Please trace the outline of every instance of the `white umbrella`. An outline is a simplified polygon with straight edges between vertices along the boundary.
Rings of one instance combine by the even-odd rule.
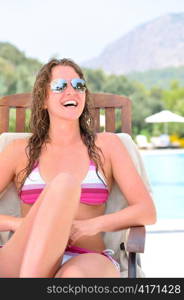
[[[165,123],[165,133],[169,131],[168,130],[167,123],[170,122],[184,122],[184,117],[183,117],[168,110],[164,110],[160,112],[152,115],[146,118],[145,117],[145,122],[150,123]]]

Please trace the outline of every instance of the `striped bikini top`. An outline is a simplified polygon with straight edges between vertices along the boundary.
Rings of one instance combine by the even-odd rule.
[[[80,202],[85,204],[92,205],[99,205],[104,203],[107,201],[109,194],[108,188],[104,176],[98,171],[99,178],[96,173],[96,167],[93,161],[90,160],[89,168],[86,176],[81,184],[81,191]],[[40,174],[38,165],[40,163],[36,163],[32,171],[26,179],[19,194],[20,199],[25,203],[29,204],[33,204],[35,202],[42,191],[46,184]],[[103,181],[99,179],[102,177]]]

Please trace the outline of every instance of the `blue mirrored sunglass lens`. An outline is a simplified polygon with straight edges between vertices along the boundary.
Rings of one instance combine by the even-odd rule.
[[[67,84],[66,80],[62,79],[57,80],[59,79],[55,80],[54,79],[51,83],[51,90],[55,92],[60,92],[64,90],[67,86]]]
[[[51,90],[56,93],[59,93],[63,91],[67,88],[68,83],[67,80],[63,79],[55,79],[57,80],[53,80],[50,84]],[[86,84],[85,80],[79,78],[75,78],[70,81],[70,82],[72,86],[75,90],[80,92],[84,92],[86,88]]]
[[[85,80],[81,79],[80,79],[76,78],[78,79],[73,79],[72,78],[71,83],[74,89],[81,91],[84,91],[86,89],[86,85]]]

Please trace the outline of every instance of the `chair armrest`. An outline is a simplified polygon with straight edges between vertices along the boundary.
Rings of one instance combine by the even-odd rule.
[[[135,226],[128,228],[127,233],[125,239],[125,241],[121,242],[120,247],[120,249],[125,251],[126,254],[127,252],[128,262],[128,278],[136,278],[137,276],[137,267],[141,267],[140,254],[140,253],[144,253],[145,239],[146,232],[145,227],[146,226]]]
[[[130,227],[128,237],[127,236],[126,248],[127,252],[142,253],[144,253],[145,242],[145,238],[146,234],[145,226],[136,226],[134,227]]]

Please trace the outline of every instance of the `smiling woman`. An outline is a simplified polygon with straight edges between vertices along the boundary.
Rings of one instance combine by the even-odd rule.
[[[13,178],[21,201],[22,218],[0,216],[0,230],[13,230],[14,234],[0,250],[0,277],[120,277],[119,264],[115,261],[111,249],[106,249],[102,236],[103,232],[116,231],[133,226],[155,223],[155,209],[149,193],[138,173],[125,147],[116,135],[107,132],[95,133],[91,107],[90,93],[79,65],[68,59],[58,60],[54,59],[43,66],[37,76],[33,90],[33,96],[30,126],[32,135],[24,139],[17,139],[10,143],[0,155],[0,173],[4,175],[0,183],[0,193]],[[128,201],[129,206],[122,210],[111,214],[105,214],[105,206],[114,181],[118,184]],[[118,165],[122,165],[125,167],[120,169]]]

